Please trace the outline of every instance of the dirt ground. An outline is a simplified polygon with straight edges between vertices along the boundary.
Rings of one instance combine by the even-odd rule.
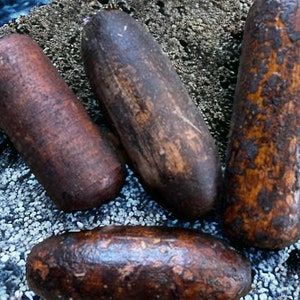
[[[191,96],[201,111],[219,145],[221,155],[223,156],[228,132],[235,83],[236,79],[243,26],[251,1],[238,1],[234,0],[224,1],[151,1],[133,0],[120,2],[120,6],[145,26],[152,34],[172,61],[176,70],[182,79]],[[41,46],[45,53],[62,74],[68,84],[85,105],[94,120],[101,123],[101,115],[83,70],[80,51],[81,30],[87,17],[96,13],[101,9],[108,6],[106,1],[96,1],[62,0],[53,2],[32,12],[30,16],[21,18],[15,22],[0,28],[0,37],[11,32],[17,32],[29,35]]]

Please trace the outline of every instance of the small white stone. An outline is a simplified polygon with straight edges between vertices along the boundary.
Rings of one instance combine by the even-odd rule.
[[[267,294],[263,294],[259,295],[259,300],[267,300],[268,298]]]
[[[77,221],[76,224],[78,227],[78,228],[82,229],[84,226],[85,225],[81,222]]]
[[[1,261],[2,263],[6,263],[9,259],[10,258],[9,255],[5,254],[1,256]]]

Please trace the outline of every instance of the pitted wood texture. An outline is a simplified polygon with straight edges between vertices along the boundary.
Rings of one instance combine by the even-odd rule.
[[[299,152],[300,126],[300,76],[300,7],[298,1],[265,1],[257,0],[251,9],[247,19],[242,47],[238,82],[236,92],[231,137],[229,147],[229,153],[225,178],[225,229],[231,237],[242,243],[262,248],[281,248],[289,245],[298,240],[300,236]]]
[[[31,289],[46,299],[98,299],[130,300],[155,299],[179,299],[183,300],[212,299],[239,299],[249,291],[251,283],[251,270],[250,263],[234,249],[217,239],[200,233],[196,231],[176,228],[154,227],[120,227],[107,227],[74,233],[67,233],[49,238],[33,248],[27,260],[27,280]]]

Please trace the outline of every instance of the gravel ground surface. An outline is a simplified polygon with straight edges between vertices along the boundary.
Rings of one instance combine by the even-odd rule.
[[[117,198],[101,207],[87,211],[67,214],[57,210],[42,188],[3,133],[0,132],[0,205],[2,209],[0,220],[0,300],[13,299],[40,299],[27,288],[25,276],[26,257],[33,246],[51,235],[73,230],[90,229],[95,227],[113,224],[120,225],[138,225],[179,226],[197,229],[223,238],[218,216],[212,214],[199,221],[187,222],[178,219],[150,198],[129,168],[125,185]],[[206,121],[219,146],[220,154],[223,160],[228,131],[244,21],[252,1],[247,0],[214,1],[210,0],[198,1],[189,0],[179,1],[133,0],[121,2],[121,6],[146,26],[168,55]],[[83,102],[94,121],[102,127],[106,122],[91,90],[83,71],[79,47],[81,30],[85,19],[106,5],[108,1],[58,0],[32,11],[28,17],[22,17],[0,28],[0,37],[12,31],[27,34],[37,41],[79,98]],[[279,251],[262,251],[251,248],[239,248],[251,260],[253,267],[253,281],[252,290],[243,300],[300,299],[300,240],[296,244]]]

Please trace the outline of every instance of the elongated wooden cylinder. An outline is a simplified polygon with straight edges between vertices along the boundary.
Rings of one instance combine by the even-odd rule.
[[[298,240],[300,236],[300,153],[300,72],[300,6],[299,1],[276,0],[270,1],[256,0],[248,15],[245,27],[241,59],[235,98],[232,127],[225,178],[225,197],[224,210],[225,230],[230,237],[242,243],[257,247],[273,249],[287,246]]]
[[[66,211],[71,211],[91,208],[99,205],[115,196],[121,187],[124,177],[122,168],[115,153],[101,135],[97,127],[93,124],[81,103],[77,99],[40,48],[32,39],[23,35],[13,34],[0,39],[0,126],[7,134],[41,184],[58,207]]]
[[[82,52],[85,68],[91,82],[92,86],[109,115],[117,131],[134,169],[147,189],[159,202],[183,218],[198,218],[212,209],[215,203],[219,181],[220,170],[218,153],[214,141],[207,128],[199,112],[192,101],[169,60],[162,52],[160,48],[149,33],[131,17],[122,11],[111,10],[101,12],[92,18],[84,27],[82,41]]]
[[[93,230],[73,233],[67,233],[49,238],[34,247],[28,257],[26,274],[29,286],[34,292],[46,299],[106,300],[107,299],[137,300],[172,299],[190,300],[211,299],[229,300],[239,299],[249,291],[251,284],[251,267],[249,261],[228,245],[217,239],[191,230],[175,228],[147,227],[128,227],[120,226],[99,228]]]

